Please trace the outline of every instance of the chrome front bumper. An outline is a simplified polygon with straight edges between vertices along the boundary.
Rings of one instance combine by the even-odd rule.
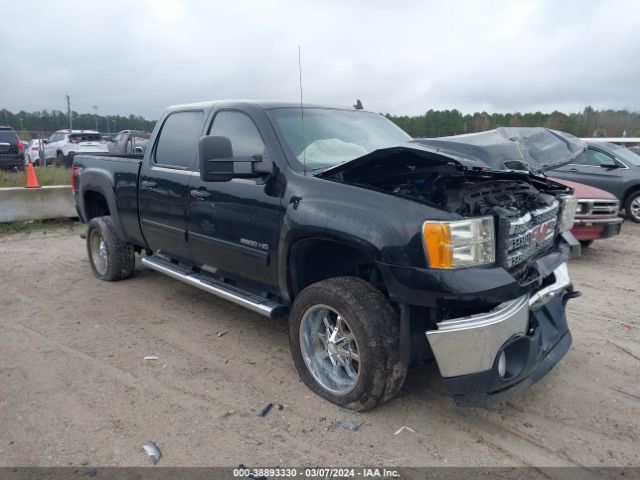
[[[552,299],[565,293],[570,284],[570,279],[566,263],[563,263],[553,271],[554,283],[543,288],[532,295],[527,294],[499,305],[489,312],[448,320],[438,323],[438,329],[426,332],[427,338],[443,377],[454,377],[492,370],[502,346],[513,337],[526,335],[529,329],[530,310],[539,308]]]

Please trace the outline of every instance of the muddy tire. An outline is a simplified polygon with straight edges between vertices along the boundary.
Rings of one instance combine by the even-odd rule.
[[[117,281],[132,277],[135,267],[135,252],[133,247],[119,238],[116,233],[112,220],[110,216],[92,218],[89,223],[86,237],[88,254],[92,270],[96,277],[105,281]]]
[[[406,375],[406,367],[400,363],[399,330],[399,320],[398,316],[382,293],[367,282],[355,277],[338,277],[316,283],[303,290],[295,299],[290,316],[290,346],[295,365],[303,382],[315,393],[326,400],[345,408],[358,411],[368,410],[393,397],[402,388]]]

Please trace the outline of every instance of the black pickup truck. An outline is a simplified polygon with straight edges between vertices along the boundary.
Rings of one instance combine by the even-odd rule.
[[[134,274],[136,252],[141,254],[141,264],[271,318],[288,316],[291,352],[300,377],[312,391],[334,403],[355,410],[367,410],[394,396],[402,387],[410,362],[433,357],[445,382],[459,403],[482,405],[530,385],[546,374],[568,351],[572,340],[565,316],[566,301],[576,295],[565,264],[578,244],[569,232],[576,207],[571,189],[545,178],[543,169],[568,163],[584,150],[584,144],[576,138],[545,129],[501,129],[483,134],[432,140],[414,140],[383,116],[360,110],[281,103],[222,101],[170,107],[158,121],[144,156],[76,155],[73,164],[73,187],[78,213],[88,225],[86,246],[95,276],[106,281],[122,280]]]

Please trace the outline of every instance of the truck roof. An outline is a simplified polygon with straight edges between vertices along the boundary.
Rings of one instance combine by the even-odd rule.
[[[167,111],[181,110],[187,108],[200,108],[207,109],[216,106],[231,107],[245,107],[249,106],[265,110],[279,108],[300,108],[300,102],[282,101],[248,100],[246,99],[231,99],[227,100],[215,100],[168,106]],[[351,107],[323,104],[303,103],[303,108],[323,108],[345,110],[355,110]]]
[[[95,134],[99,133],[97,130],[89,129],[76,130],[76,129],[71,130],[69,129],[60,129],[62,130],[57,130],[56,133],[68,133],[72,134],[79,133],[95,133]]]

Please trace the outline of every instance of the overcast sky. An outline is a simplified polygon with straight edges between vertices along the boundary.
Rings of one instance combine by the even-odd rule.
[[[640,4],[636,1],[442,1],[350,1],[340,0],[296,1],[120,1],[3,1],[0,34],[0,107],[13,111],[66,110],[64,94],[71,94],[73,111],[92,113],[95,104],[100,114],[134,114],[156,119],[165,105],[203,100],[238,98],[298,100],[298,44],[301,48],[304,101],[351,105],[359,98],[368,110],[396,114],[420,114],[430,109],[456,108],[466,113],[484,109],[489,112],[540,111],[580,111],[583,107],[640,109]]]

